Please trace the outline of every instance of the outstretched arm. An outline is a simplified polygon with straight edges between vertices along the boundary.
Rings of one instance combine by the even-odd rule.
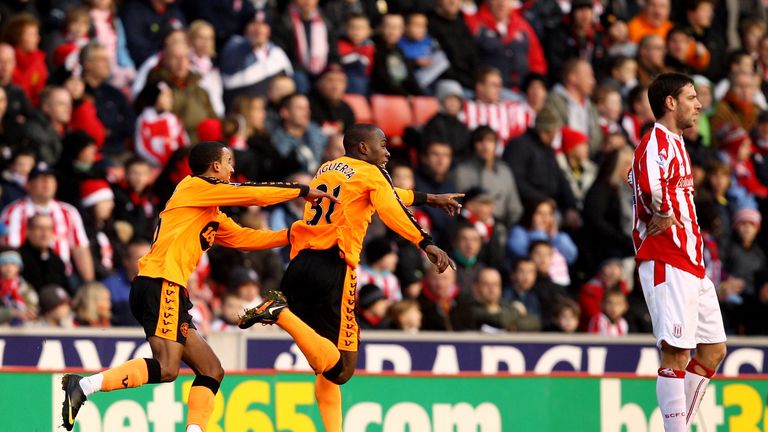
[[[225,217],[221,222],[215,238],[215,242],[223,246],[243,250],[259,250],[270,249],[285,246],[289,244],[288,235],[288,229],[277,231],[260,230],[242,227],[235,222],[229,217]]]
[[[432,207],[441,208],[450,215],[454,215],[456,212],[460,212],[462,205],[457,200],[465,195],[457,193],[439,194],[432,194],[415,191],[407,190],[395,187],[395,192],[402,202],[407,206],[427,204]]]

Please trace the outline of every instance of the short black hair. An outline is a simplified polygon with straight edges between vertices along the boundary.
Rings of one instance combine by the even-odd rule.
[[[193,175],[200,175],[207,171],[211,164],[216,161],[220,160],[224,148],[227,148],[223,143],[214,141],[205,141],[207,142],[202,142],[192,147],[189,154],[188,163]]]
[[[676,99],[686,85],[693,85],[693,79],[689,76],[685,74],[674,72],[660,74],[650,85],[648,91],[648,97],[651,108],[657,120],[664,116],[665,112],[665,99],[670,96]]]
[[[343,145],[346,153],[349,154],[352,152],[356,151],[357,147],[360,142],[367,141],[371,138],[372,134],[380,128],[372,124],[359,123],[351,126],[345,133],[343,139]]]
[[[486,139],[487,137],[492,136],[494,140],[498,139],[498,135],[494,129],[486,125],[481,125],[472,131],[470,135],[470,143],[473,147],[477,143]]]
[[[280,101],[279,104],[279,108],[280,110],[284,109],[288,109],[291,105],[293,101],[293,99],[300,97],[306,97],[304,94],[296,92],[284,96]]]

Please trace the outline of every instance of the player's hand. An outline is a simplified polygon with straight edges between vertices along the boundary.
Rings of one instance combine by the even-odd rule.
[[[677,219],[674,214],[674,213],[667,217],[664,217],[654,214],[652,218],[647,227],[647,235],[654,236],[662,233],[672,226],[674,225],[682,229],[684,225]]]
[[[438,247],[434,245],[430,245],[426,247],[425,251],[430,261],[436,266],[439,273],[442,273],[450,266],[451,269],[456,270],[456,265],[454,261],[443,250]]]
[[[308,193],[304,198],[307,202],[315,203],[319,200],[325,198],[329,199],[331,201],[337,203],[341,202],[333,195],[311,187]]]
[[[448,193],[446,194],[427,194],[427,205],[434,207],[443,209],[448,214],[452,216],[456,213],[460,213],[462,206],[456,199],[464,197],[464,193]]]

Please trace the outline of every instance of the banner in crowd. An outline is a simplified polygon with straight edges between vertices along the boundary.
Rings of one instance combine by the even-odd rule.
[[[655,380],[638,378],[473,376],[439,377],[396,375],[355,377],[343,387],[344,428],[345,432],[455,432],[569,431],[582,432],[662,432],[663,428],[655,397]],[[222,382],[208,432],[318,432],[323,430],[314,398],[314,378],[313,374],[284,373],[264,375],[230,375]],[[182,432],[186,416],[186,401],[193,379],[192,375],[183,375],[173,383],[93,395],[81,410],[74,430],[80,432]],[[59,425],[63,393],[60,386],[61,374],[38,373],[0,373],[0,406],[5,414],[2,430],[12,432],[52,431]],[[693,432],[759,432],[765,430],[768,380],[715,380],[707,392],[693,426]]]
[[[651,337],[639,336],[620,338],[573,337],[545,335],[501,335],[497,337],[478,334],[427,334],[409,335],[391,332],[365,332],[358,362],[358,370],[374,373],[389,371],[400,373],[423,372],[450,374],[466,372],[489,374],[548,373],[554,371],[572,371],[598,375],[605,373],[629,373],[654,377],[659,366],[658,352]],[[67,368],[98,370],[120,364],[131,358],[152,356],[141,331],[69,331],[57,333],[0,331],[0,367],[26,367],[44,370],[59,370]],[[292,340],[282,332],[254,333],[212,334],[209,339],[227,370],[262,369],[276,369],[282,371],[309,371],[310,367]],[[768,373],[768,344],[765,339],[740,338],[729,342],[728,354],[719,372],[724,376],[741,376]]]

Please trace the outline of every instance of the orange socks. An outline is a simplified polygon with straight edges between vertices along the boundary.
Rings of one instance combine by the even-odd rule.
[[[118,389],[131,388],[138,387],[151,381],[149,377],[157,379],[153,382],[159,382],[160,370],[159,363],[153,359],[142,359],[133,359],[123,364],[111,369],[102,372],[103,378],[101,386],[101,391],[110,391]]]
[[[288,309],[287,308],[282,311],[278,317],[277,324],[291,335],[299,348],[305,356],[315,372],[319,374],[327,371],[335,366],[340,358],[340,353],[336,346],[329,340],[319,335],[311,328]]]
[[[340,386],[328,380],[321,375],[317,375],[315,386],[315,393],[323,424],[326,432],[342,432],[342,418],[341,397]]]
[[[198,375],[193,382],[188,399],[188,407],[187,426],[192,425],[197,425],[201,430],[205,431],[214,408],[215,400],[215,395],[218,390],[220,383],[213,378],[206,376]]]

